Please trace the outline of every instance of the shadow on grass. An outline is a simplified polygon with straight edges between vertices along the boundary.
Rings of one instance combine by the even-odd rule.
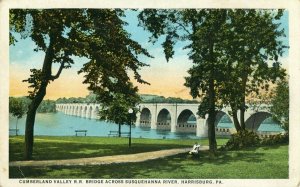
[[[191,171],[192,166],[196,171],[201,169],[204,164],[208,164],[213,168],[218,168],[218,166],[227,164],[228,165],[233,164],[237,161],[249,162],[249,164],[263,162],[265,161],[264,156],[266,154],[253,152],[246,150],[248,151],[236,152],[223,152],[214,158],[209,156],[208,151],[201,151],[200,156],[192,156],[185,153],[169,157],[138,163],[129,163],[119,164],[84,166],[63,166],[41,167],[20,167],[24,175],[23,177],[18,167],[11,167],[9,173],[10,178],[21,178],[25,177],[40,178],[168,178],[168,176],[159,175],[161,173],[167,174],[169,173],[173,175],[169,178],[193,178],[193,176],[186,175]],[[174,175],[174,171],[181,171],[176,173]]]
[[[153,144],[133,143],[131,147],[125,144],[92,144],[70,143],[54,143],[44,143],[37,142],[34,147],[33,160],[44,160],[65,159],[82,158],[103,156],[125,154],[131,154],[143,152],[153,151],[167,149],[187,147],[183,145],[167,144]],[[9,151],[10,161],[23,160],[23,147],[18,143],[11,143],[9,147]]]

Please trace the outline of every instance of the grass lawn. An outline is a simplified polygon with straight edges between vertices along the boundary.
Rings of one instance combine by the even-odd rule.
[[[288,145],[281,145],[279,146],[273,146],[256,148],[252,148],[236,151],[221,152],[214,158],[209,157],[208,152],[201,152],[200,157],[196,158],[186,154],[181,154],[170,157],[138,163],[116,164],[97,166],[76,166],[42,167],[21,167],[20,169],[16,167],[10,167],[9,174],[10,178],[20,178],[24,177],[36,178],[225,178],[240,178],[238,179],[251,178],[267,179],[278,178],[288,178]],[[140,139],[133,139],[133,143],[132,148],[128,149],[128,139],[124,138],[75,137],[35,137],[35,152],[34,156],[35,160],[76,158],[133,153],[165,149],[192,146],[195,140],[162,140]],[[10,137],[10,160],[21,160],[21,154],[23,150],[23,137]],[[218,144],[223,145],[227,140],[225,139],[218,139]],[[207,145],[207,140],[198,140],[203,145]],[[23,171],[24,176],[19,171]]]
[[[33,159],[36,160],[69,159],[76,158],[80,158],[93,157],[113,155],[138,153],[152,151],[167,149],[187,147],[192,147],[196,141],[202,145],[208,145],[208,139],[199,140],[185,139],[187,140],[165,139],[148,139],[136,138],[132,139],[132,145],[130,149],[128,146],[128,138],[106,137],[83,137],[67,136],[63,137],[45,136],[36,136],[34,142],[34,148]],[[24,136],[11,136],[9,140],[9,160],[12,161],[23,160],[24,144]],[[218,146],[224,145],[228,139],[218,139]]]

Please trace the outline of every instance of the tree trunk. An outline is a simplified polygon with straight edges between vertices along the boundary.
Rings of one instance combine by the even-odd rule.
[[[121,137],[121,124],[119,124],[118,131],[118,137]]]
[[[215,154],[217,148],[217,144],[215,134],[215,120],[216,116],[215,107],[215,96],[214,85],[214,81],[215,80],[211,79],[209,81],[209,106],[208,123],[208,133],[209,145],[209,149],[211,153]]]
[[[241,127],[239,121],[238,122],[237,110],[233,110],[232,113],[233,111],[233,120],[235,128],[237,132],[241,131]]]
[[[28,108],[27,117],[26,116],[25,137],[25,148],[24,159],[27,160],[31,160],[32,158],[33,149],[34,137],[34,125],[36,113],[38,107],[46,94],[46,90],[48,83],[51,78],[52,74],[51,76],[52,63],[54,56],[53,41],[51,35],[50,37],[50,41],[48,49],[46,51],[45,58],[43,63],[41,84],[36,94],[33,98]]]
[[[215,87],[214,78],[216,73],[215,72],[215,66],[214,61],[215,63],[214,54],[214,45],[213,36],[210,36],[209,39],[209,53],[210,69],[211,69],[209,73],[209,85],[208,92],[209,102],[208,121],[208,131],[209,147],[209,151],[214,155],[216,151],[217,147],[217,144],[215,134],[215,120],[216,116],[215,107]]]
[[[25,160],[31,160],[32,158],[34,137],[34,125],[36,113],[38,107],[42,101],[45,95],[46,95],[46,91],[47,83],[43,82],[39,90],[36,95],[33,99],[28,109],[26,120],[25,135]]]
[[[241,130],[245,130],[245,103],[243,103],[243,105],[240,110],[240,118]]]
[[[240,115],[240,121],[241,129],[244,130],[245,130],[245,115],[246,105],[245,100],[246,94],[246,90],[248,75],[247,68],[247,64],[244,64],[243,68],[242,77],[242,88],[241,90],[242,94],[241,98]],[[250,62],[249,63],[250,65]]]
[[[18,119],[20,118],[17,117],[16,125],[16,129],[14,130],[16,130],[15,134],[16,134],[17,137],[18,135],[18,130],[17,132],[18,126],[17,127],[18,123]]]

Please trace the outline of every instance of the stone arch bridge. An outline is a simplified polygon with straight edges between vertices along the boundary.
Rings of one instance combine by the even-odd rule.
[[[202,137],[207,137],[207,133],[208,129],[207,124],[207,118],[200,118],[197,114],[199,104],[173,103],[142,103],[138,106],[140,111],[137,115],[136,126],[147,127],[153,129],[160,129],[169,130],[172,132],[179,132],[196,133],[197,136]],[[100,104],[74,103],[65,103],[63,104],[56,104],[56,110],[64,113],[68,115],[72,115],[92,119],[98,119],[98,112],[100,108]],[[245,113],[246,124],[246,128],[250,129],[257,130],[262,122],[267,118],[272,115],[267,111],[267,107],[265,105],[254,109],[248,109]],[[229,114],[230,108],[224,108],[217,112],[215,124],[216,126],[216,135],[229,135],[234,132],[234,129],[225,128],[221,128],[217,126],[221,119],[225,115],[233,122],[232,118]]]

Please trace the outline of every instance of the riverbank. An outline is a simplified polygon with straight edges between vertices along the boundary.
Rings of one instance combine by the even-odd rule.
[[[208,152],[202,151],[198,158],[194,158],[185,153],[180,154],[173,156],[137,163],[131,163],[113,164],[97,166],[54,166],[32,167],[10,167],[9,172],[10,178],[21,178],[25,177],[36,178],[261,178],[267,179],[276,178],[288,178],[288,145],[275,146],[252,148],[236,151],[221,152],[216,157],[211,158]],[[131,148],[128,147],[128,138],[80,137],[61,137],[35,136],[34,159],[38,160],[70,159],[75,158],[87,158],[99,156],[104,156],[126,154],[131,154],[175,148],[182,148],[193,145],[196,140],[186,140],[162,139],[158,140],[150,139],[133,139],[133,143]],[[23,135],[16,137],[10,137],[10,161],[18,160],[22,160],[23,146]],[[219,145],[226,143],[227,139],[217,139]],[[201,140],[197,141],[202,145],[208,145],[208,140]]]

